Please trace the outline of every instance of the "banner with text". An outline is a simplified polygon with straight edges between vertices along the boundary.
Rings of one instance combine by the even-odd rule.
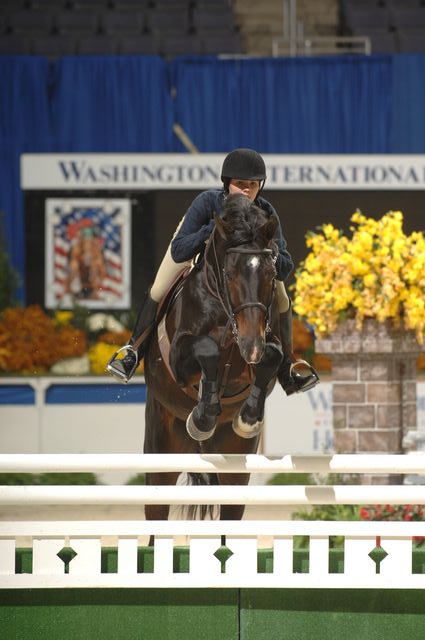
[[[21,156],[21,186],[23,190],[112,189],[156,190],[163,189],[207,189],[221,186],[220,172],[225,154],[65,154],[25,154]],[[264,154],[267,168],[267,189],[278,190],[351,190],[355,189],[372,190],[425,190],[425,155],[270,155]]]

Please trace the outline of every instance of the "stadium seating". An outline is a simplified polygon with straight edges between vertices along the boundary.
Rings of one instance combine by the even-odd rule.
[[[357,30],[353,30],[352,35],[357,36],[365,36],[369,38],[371,43],[371,53],[393,53],[397,52],[397,41],[395,33],[394,33],[387,29],[372,29],[362,28]]]
[[[424,0],[379,0],[384,4],[390,9],[397,8],[415,9],[424,5]]]
[[[345,10],[344,17],[346,28],[353,33],[353,32],[363,28],[376,29],[388,29],[389,25],[389,13],[386,6],[373,5],[368,7],[364,5],[348,5]]]
[[[425,29],[410,29],[405,31],[400,29],[397,34],[398,44],[398,50],[403,53],[425,53]]]
[[[98,35],[96,36],[80,36],[77,40],[77,53],[81,55],[98,55],[117,54],[119,51],[119,42],[116,36],[106,35]]]
[[[160,39],[160,53],[165,57],[173,57],[179,55],[199,55],[203,52],[201,38],[196,34],[174,34],[172,33],[163,35]]]
[[[100,15],[100,31],[106,34],[134,34],[141,33],[145,30],[146,19],[145,15],[142,11],[118,10],[110,11],[105,10]]]
[[[151,0],[110,0],[109,5],[114,9],[121,9],[139,10],[142,8],[146,8],[151,5]]]
[[[97,12],[93,11],[86,11],[82,12],[74,11],[68,11],[64,10],[57,13],[55,17],[55,25],[58,33],[63,34],[73,34],[77,36],[85,34],[93,34],[98,31],[99,23],[99,18]]]
[[[239,33],[212,33],[210,34],[206,34],[203,38],[203,53],[211,55],[241,54],[242,53],[240,37]]]
[[[182,12],[179,8],[175,9],[170,9],[166,11],[162,9],[153,8],[148,12],[147,21],[148,30],[153,33],[179,33],[184,34],[188,32],[189,28],[189,15],[187,11]]]
[[[129,36],[121,37],[119,43],[119,53],[129,55],[160,55],[160,38],[154,34],[145,33],[137,36]]]
[[[167,11],[171,9],[179,10],[186,13],[189,13],[191,4],[191,0],[156,0],[153,5],[156,10],[160,10]]]
[[[393,6],[389,8],[389,19],[390,27],[397,31],[411,29],[425,28],[425,6],[418,5],[417,7]]]
[[[53,58],[58,56],[74,54],[88,55],[95,54],[111,54],[136,55],[159,54],[168,58],[178,55],[200,55],[235,54],[241,52],[241,38],[236,26],[230,0],[0,0],[0,54],[32,53]]]
[[[9,16],[8,21],[9,27],[11,32],[17,34],[36,34],[43,33],[48,34],[51,32],[53,25],[53,20],[52,13],[48,11],[30,11],[23,9],[16,12],[12,12]]]
[[[75,11],[95,11],[99,12],[103,10],[108,8],[109,4],[109,0],[69,0],[66,4],[67,7]]]
[[[0,0],[0,13],[9,13],[12,11],[17,11],[21,9],[25,8],[25,0]]]
[[[33,37],[31,41],[31,53],[37,55],[42,55],[53,59],[59,55],[72,55],[76,54],[76,43],[74,38],[64,35],[55,34],[41,37]]]
[[[28,38],[22,35],[12,34],[8,34],[0,36],[0,55],[10,55],[31,54],[31,46],[30,42]]]
[[[220,11],[206,7],[194,7],[192,14],[192,25],[195,31],[199,33],[224,32],[235,32],[235,27],[233,14],[229,6],[227,10]]]
[[[370,38],[372,47],[372,53],[418,53],[425,52],[425,0],[340,0],[343,33],[358,36],[366,36]]]

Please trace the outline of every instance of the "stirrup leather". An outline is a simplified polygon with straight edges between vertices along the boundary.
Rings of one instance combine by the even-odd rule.
[[[133,375],[139,363],[139,357],[137,351],[131,344],[127,344],[122,347],[116,351],[107,363],[106,370],[119,380],[123,380],[127,383]],[[123,350],[133,353],[135,357],[135,363],[132,368],[128,374],[122,371],[118,367],[114,366],[116,361],[120,362],[120,359],[118,359],[118,356]]]

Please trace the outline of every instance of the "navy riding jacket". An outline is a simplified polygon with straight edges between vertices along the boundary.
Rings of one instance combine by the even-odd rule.
[[[214,227],[214,213],[221,214],[224,206],[226,195],[223,189],[212,189],[200,193],[191,204],[186,213],[179,231],[173,239],[171,245],[171,253],[173,260],[177,263],[184,262],[191,259],[201,252]],[[265,199],[260,196],[254,202],[269,216],[276,216],[278,223],[275,238],[279,251],[276,263],[277,279],[284,281],[294,268],[293,260],[287,249],[287,245],[283,235],[279,219],[273,206]]]

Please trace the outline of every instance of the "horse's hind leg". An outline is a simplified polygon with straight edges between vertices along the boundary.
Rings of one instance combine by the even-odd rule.
[[[157,504],[159,505],[151,504],[145,504],[144,510],[146,520],[152,521],[153,520],[168,520],[170,508],[170,505]],[[179,474],[169,472],[171,473],[146,473],[146,485],[175,485]],[[150,535],[149,540],[149,545],[151,548],[154,544],[154,535]]]
[[[176,418],[154,397],[148,391],[145,412],[145,426],[144,449],[144,454],[169,453],[183,451],[185,450],[181,443],[180,433],[187,439],[187,436],[184,430],[184,425],[176,426]],[[146,473],[146,485],[174,485],[176,484],[179,473],[175,472],[164,472],[156,471]],[[144,509],[146,520],[168,520],[170,505],[155,505],[147,504]]]
[[[228,504],[228,505],[220,505],[220,520],[241,520],[244,514],[245,509],[245,505]],[[246,485],[249,481],[249,474],[219,474],[219,479],[220,485]]]
[[[264,420],[264,410],[268,387],[269,383],[276,374],[279,368],[283,355],[280,346],[273,343],[267,343],[263,358],[257,366],[254,380],[250,390],[250,394],[242,406],[239,415],[235,419],[233,423],[233,428],[236,434],[244,438],[251,438],[257,436],[261,431]]]
[[[152,486],[167,485],[175,485],[177,481],[179,474],[174,472],[164,473],[155,473],[146,473],[146,485]],[[157,504],[159,505],[151,504],[145,504],[145,516],[146,520],[167,520],[169,515],[170,505]]]

